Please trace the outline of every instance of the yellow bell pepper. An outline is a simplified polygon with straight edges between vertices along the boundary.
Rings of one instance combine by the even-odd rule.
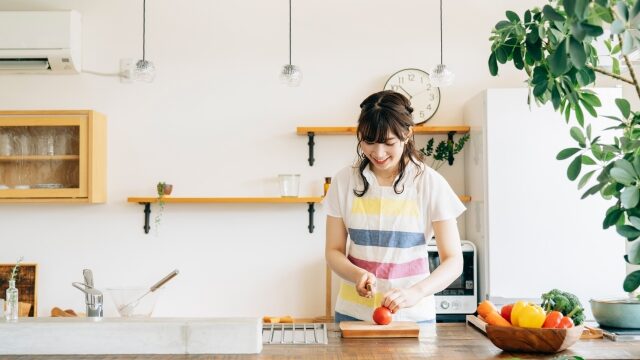
[[[523,309],[527,306],[528,306],[528,303],[524,301],[517,301],[513,306],[510,318],[511,324],[514,326],[519,326],[519,317],[522,310]]]
[[[533,304],[529,304],[520,311],[518,319],[518,326],[526,328],[541,328],[546,318],[546,314],[544,310],[541,306]]]

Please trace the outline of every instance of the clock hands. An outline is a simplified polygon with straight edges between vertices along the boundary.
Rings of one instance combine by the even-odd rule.
[[[413,96],[406,90],[400,85],[398,85],[398,88],[402,90],[409,98],[409,100],[411,100]]]
[[[433,89],[431,88],[427,88],[429,89],[425,89],[421,91],[420,91],[412,96],[414,96],[414,97],[422,94],[428,91],[430,91]]]

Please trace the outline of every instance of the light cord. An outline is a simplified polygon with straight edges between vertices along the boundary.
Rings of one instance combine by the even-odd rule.
[[[292,27],[291,22],[292,24],[291,18],[292,20],[291,9],[291,0],[289,0],[289,65],[292,65],[292,59],[291,61],[292,55],[292,39],[291,41],[292,35]]]

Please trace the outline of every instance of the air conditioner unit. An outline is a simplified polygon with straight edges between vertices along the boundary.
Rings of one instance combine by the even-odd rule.
[[[0,11],[0,74],[13,73],[58,73],[62,74],[77,73],[81,71],[81,15],[76,11]]]

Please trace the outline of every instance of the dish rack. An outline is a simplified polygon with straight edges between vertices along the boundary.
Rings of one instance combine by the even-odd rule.
[[[263,344],[284,345],[294,345],[305,344],[309,345],[318,344],[328,344],[327,331],[327,327],[325,323],[303,323],[299,324],[293,323],[275,323],[273,324],[263,324],[262,337],[263,335]]]

